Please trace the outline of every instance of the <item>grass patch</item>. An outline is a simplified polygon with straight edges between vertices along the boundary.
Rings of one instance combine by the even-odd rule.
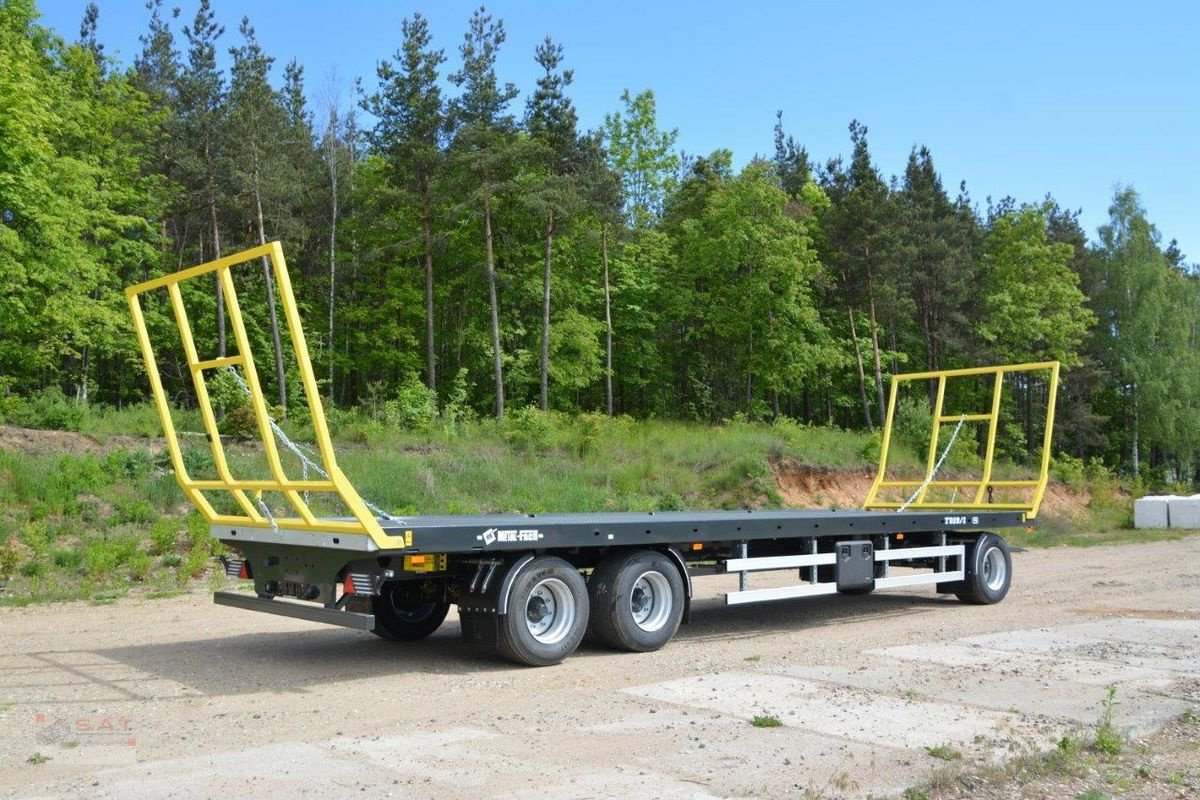
[[[781,727],[783,724],[779,718],[773,715],[755,715],[751,721],[751,726],[758,728],[774,728]]]
[[[956,761],[962,759],[962,754],[947,744],[935,746],[926,746],[925,749],[928,755],[941,760],[948,761]]]

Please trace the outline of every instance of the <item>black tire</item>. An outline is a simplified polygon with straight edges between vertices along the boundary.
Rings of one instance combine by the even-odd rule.
[[[375,626],[372,632],[383,638],[394,641],[416,641],[426,638],[439,628],[447,615],[450,605],[438,595],[432,596],[427,587],[416,581],[396,581],[383,584],[380,595],[372,598],[372,610],[375,617]]]
[[[955,594],[963,602],[981,605],[995,604],[1003,600],[1010,588],[1012,575],[1012,564],[1010,550],[1004,539],[994,534],[988,533],[980,536],[966,551],[966,575],[961,587]]]
[[[684,584],[678,570],[669,558],[659,552],[646,550],[614,554],[604,559],[592,573],[588,586],[592,610],[590,632],[595,639],[614,648],[635,652],[647,652],[660,649],[674,636],[681,622],[686,601]]]
[[[500,654],[512,661],[529,666],[548,666],[559,663],[577,649],[588,627],[589,607],[586,583],[576,568],[561,558],[542,555],[529,562],[517,575],[512,584],[499,625],[497,646]]]

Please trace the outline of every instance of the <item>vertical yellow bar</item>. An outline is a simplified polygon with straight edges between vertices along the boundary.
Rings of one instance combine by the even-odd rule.
[[[890,442],[898,391],[898,385],[901,379],[893,374],[890,383],[888,405],[882,432],[878,470],[874,481],[863,506],[868,507],[875,502],[881,484],[885,479],[890,449]]]
[[[166,286],[168,292],[196,393],[198,407],[208,436],[216,470],[222,481],[229,483],[233,481],[221,440],[218,426],[208,393],[203,372],[197,366],[199,358],[188,316],[178,283],[171,283]],[[234,489],[229,491],[246,514],[256,521],[260,522],[264,521],[243,491]]]
[[[978,504],[982,503],[986,489],[991,477],[1001,403],[1001,397],[1003,385],[1004,369],[997,369],[993,384],[993,393],[983,470],[979,486],[974,497],[973,503]]]
[[[367,509],[360,496],[338,467],[303,329],[280,242],[276,241],[269,244],[272,265],[278,289],[277,295],[283,308],[309,409],[317,445],[328,474],[351,512],[364,527],[371,538],[381,547],[389,546],[388,540],[374,514]]]
[[[944,399],[947,377],[945,373],[940,373],[938,377],[938,385],[936,395],[935,406],[933,410],[931,435],[927,458],[927,467],[925,479],[926,483],[922,488],[914,504],[919,505],[924,502],[928,489],[928,481],[932,480],[938,456],[938,445],[941,425],[940,418],[943,414]]]
[[[1053,427],[1056,407],[1060,362],[1051,362],[1047,404],[1047,414],[1044,435],[1039,480],[1027,519],[1032,519],[1036,517],[1046,489],[1051,453]]]
[[[316,520],[297,491],[287,489],[283,486],[288,480],[283,469],[273,431],[270,426],[270,418],[253,358],[248,336],[237,298],[236,290],[230,269],[225,267],[218,271],[224,293],[225,303],[245,372],[245,378],[250,395],[250,400],[270,470],[275,480],[281,485],[280,490],[307,524],[315,524]]]
[[[193,489],[188,485],[191,480],[184,465],[176,431],[158,369],[156,360],[137,293],[132,286],[126,293],[129,307],[134,321],[137,337],[151,386],[156,408],[166,439],[177,481],[182,491],[211,524],[216,515],[215,511],[201,492]]]

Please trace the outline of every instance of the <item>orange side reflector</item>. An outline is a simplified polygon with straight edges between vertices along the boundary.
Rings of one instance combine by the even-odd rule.
[[[702,543],[693,543],[691,549],[694,551],[699,551],[703,549],[703,547]]]
[[[897,541],[903,541],[905,538],[905,534],[903,533],[897,533],[896,536]]]
[[[408,556],[409,564],[413,566],[423,566],[426,562],[426,555],[412,555]]]

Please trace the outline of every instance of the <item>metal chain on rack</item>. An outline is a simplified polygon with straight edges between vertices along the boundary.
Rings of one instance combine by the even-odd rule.
[[[290,439],[274,419],[268,413],[267,420],[276,438],[281,443],[298,458],[302,467],[302,476],[304,480],[308,479],[310,469],[317,473],[325,480],[329,480],[329,475],[320,465],[312,461],[305,452],[306,448]],[[376,516],[391,521],[399,519],[364,498],[362,503]],[[246,397],[250,397],[250,390],[241,375],[232,367],[226,367]],[[274,520],[260,498],[259,503],[271,521],[273,527],[276,527]],[[309,494],[305,491],[305,502]]]
[[[905,511],[927,488],[938,473],[944,461],[952,448],[959,433],[962,428],[965,421],[965,413],[961,417],[948,443],[935,464],[933,469],[921,484],[908,499],[904,504],[897,509],[897,513]]]

